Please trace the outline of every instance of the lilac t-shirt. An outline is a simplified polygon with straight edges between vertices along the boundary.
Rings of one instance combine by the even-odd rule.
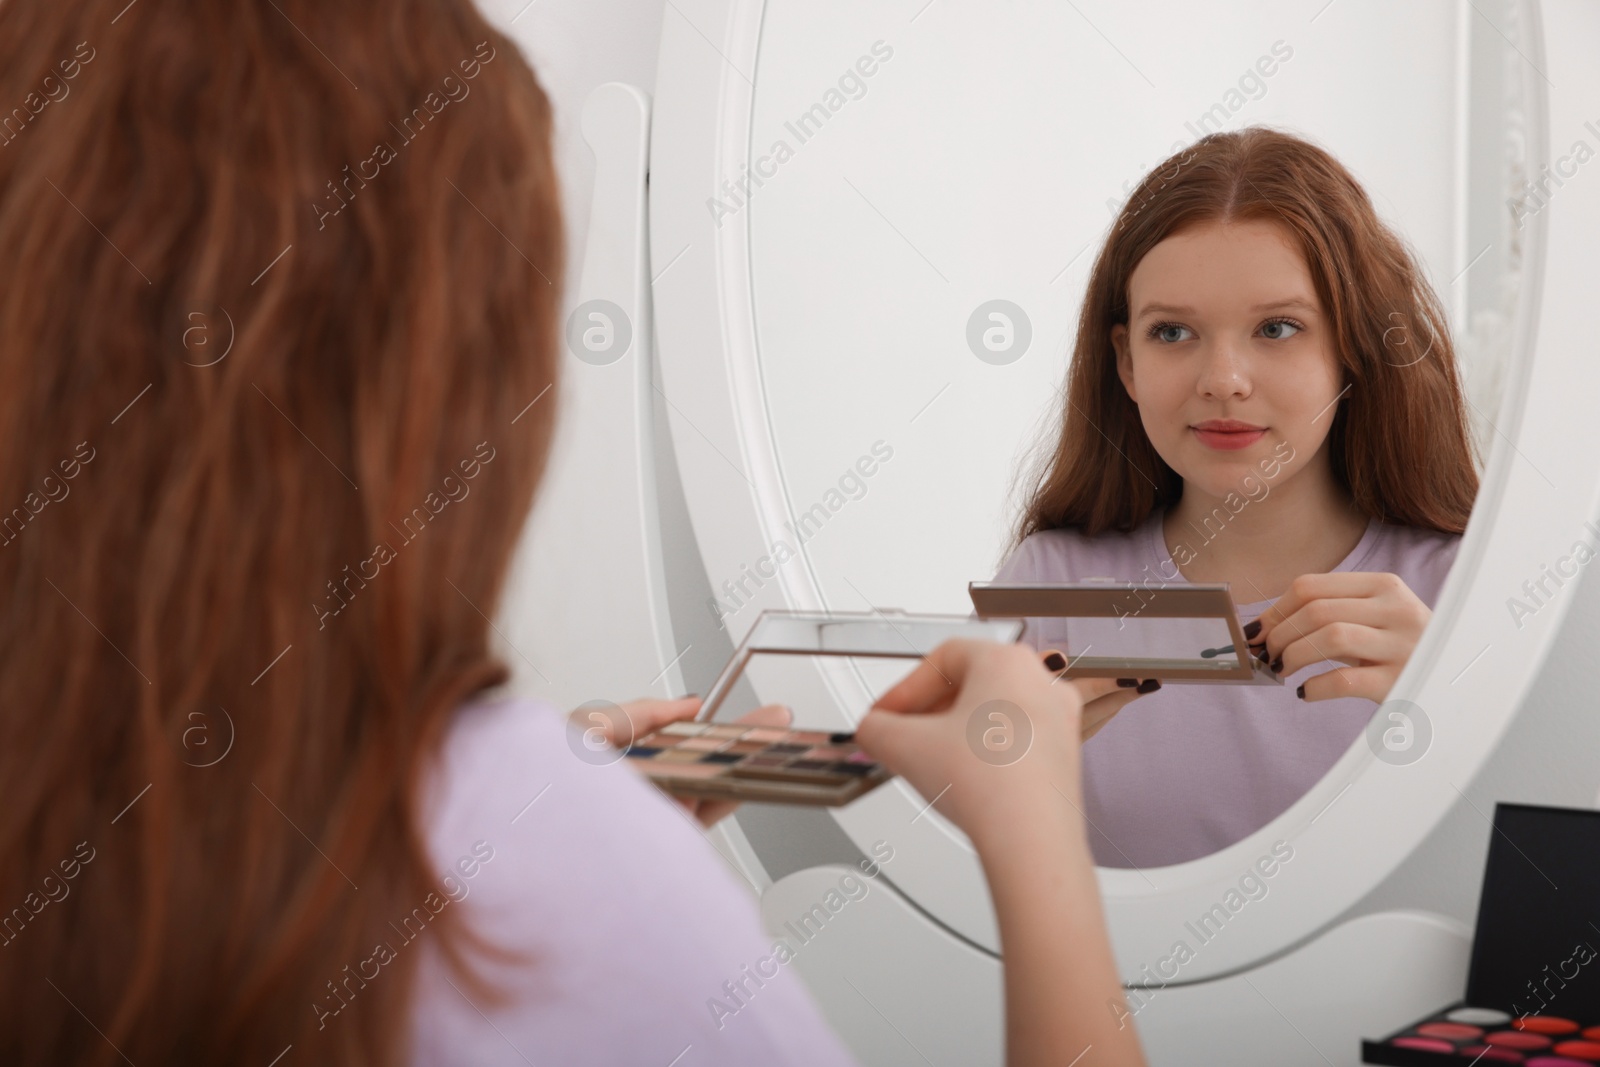
[[[1301,668],[1278,686],[1171,683],[1130,703],[1084,745],[1084,796],[1095,863],[1109,867],[1149,867],[1179,863],[1216,852],[1260,828],[1309,791],[1363,731],[1378,705],[1358,696],[1305,702],[1294,693],[1301,682],[1342,665],[1326,661]],[[1142,525],[1128,533],[1109,531],[1090,539],[1071,529],[1040,531],[1026,538],[1000,568],[994,581],[1061,582],[1101,578],[1187,584],[1169,553],[1162,530],[1162,512],[1156,510]],[[1395,573],[1431,609],[1455,558],[1460,536],[1372,521],[1354,550],[1333,570]],[[1029,619],[1023,639],[1041,650],[1052,647],[1050,629],[1061,620]],[[1248,623],[1272,606],[1270,600],[1236,606],[1241,623]]]
[[[456,908],[495,944],[531,953],[532,964],[478,967],[512,997],[500,1009],[474,1001],[446,966],[428,934],[397,933],[395,952],[421,952],[413,998],[411,1062],[419,1065],[638,1064],[679,1067],[759,1064],[841,1067],[855,1063],[824,1020],[797,972],[770,959],[773,941],[762,932],[756,902],[690,817],[622,760],[596,765],[579,758],[568,740],[581,736],[551,704],[532,700],[498,700],[463,707],[442,745],[437,773],[424,792],[429,852],[451,898],[433,906]],[[752,980],[764,957],[777,974]]]

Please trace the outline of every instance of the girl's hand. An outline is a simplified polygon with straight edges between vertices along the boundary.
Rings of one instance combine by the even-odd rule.
[[[1083,705],[1081,717],[1081,740],[1086,742],[1102,729],[1116,713],[1139,696],[1159,690],[1162,684],[1156,679],[1141,680],[1129,678],[1116,680],[1118,688],[1104,695],[1087,700]],[[1058,673],[1066,668],[1068,662],[1064,654],[1057,650],[1049,650],[1043,653],[1043,662],[1047,669],[1057,674],[1058,681],[1063,680]]]
[[[1031,812],[1056,811],[1082,835],[1080,746],[1082,701],[1106,696],[1117,689],[1114,679],[1056,680],[1041,662],[1039,653],[1026,646],[954,638],[936,647],[915,670],[884,694],[856,727],[856,743],[891,771],[904,777],[918,792],[971,837],[981,853],[988,844],[1012,836],[1009,825]]]
[[[581,729],[599,729],[612,746],[623,749],[657,729],[672,722],[693,719],[703,703],[698,695],[674,700],[640,699],[618,705],[627,717],[631,729],[610,721],[606,716],[590,713],[586,722],[582,709],[571,713],[568,718]],[[738,807],[737,801],[671,797],[708,829]],[[790,709],[783,705],[765,705],[734,721],[748,725],[788,728],[792,719]]]
[[[1416,647],[1433,613],[1396,574],[1375,572],[1344,572],[1300,575],[1290,585],[1289,590],[1259,617],[1260,628],[1249,644],[1256,649],[1265,647],[1273,669],[1285,676],[1313,663],[1332,659],[1349,665],[1311,677],[1296,692],[1307,701],[1356,696],[1382,703]]]

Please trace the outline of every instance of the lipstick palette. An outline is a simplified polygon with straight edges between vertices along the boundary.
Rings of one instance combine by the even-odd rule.
[[[1600,811],[1501,803],[1497,805],[1483,883],[1465,998],[1380,1040],[1363,1041],[1363,1062],[1398,1067],[1513,1063],[1533,1067],[1578,1067],[1600,1064]]]

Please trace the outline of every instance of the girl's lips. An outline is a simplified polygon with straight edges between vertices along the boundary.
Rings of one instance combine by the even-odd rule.
[[[1227,432],[1194,428],[1193,431],[1201,443],[1212,449],[1229,451],[1242,449],[1248,447],[1263,437],[1266,431],[1262,429],[1236,432]]]

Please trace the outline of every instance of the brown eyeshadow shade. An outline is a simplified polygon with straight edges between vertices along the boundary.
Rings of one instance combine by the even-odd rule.
[[[788,736],[787,731],[776,728],[759,727],[748,730],[744,736],[744,740],[750,741],[771,742],[781,741]]]
[[[811,731],[793,731],[788,738],[792,743],[810,746],[829,744],[830,740],[829,732]]]
[[[725,738],[707,737],[690,738],[682,741],[675,747],[679,749],[705,752],[717,750],[727,743]]]
[[[698,763],[703,753],[695,751],[687,751],[681,748],[663,750],[654,758],[653,762],[662,763],[681,764]]]
[[[740,740],[730,745],[722,751],[739,754],[749,754],[764,751],[767,746],[764,742]]]
[[[725,767],[720,764],[691,763],[693,764],[673,763],[664,767],[659,759],[652,761],[641,761],[641,768],[646,775],[651,777],[696,778],[709,778],[721,773]]]

